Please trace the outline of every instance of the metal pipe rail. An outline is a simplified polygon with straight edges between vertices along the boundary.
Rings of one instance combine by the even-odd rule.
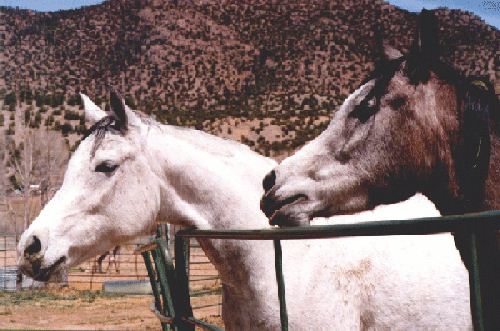
[[[181,230],[177,232],[176,237],[219,239],[258,240],[285,240],[308,239],[321,239],[341,237],[359,236],[404,235],[424,235],[450,232],[486,230],[500,229],[500,211],[494,211],[492,212],[487,212],[439,217],[422,218],[403,220],[392,220],[363,222],[347,224],[318,225],[284,228],[276,228],[252,230],[205,230],[191,229]]]
[[[163,330],[168,330],[171,326],[175,330],[194,330],[194,325],[210,330],[221,330],[216,327],[195,319],[193,315],[189,299],[189,292],[186,266],[189,256],[185,254],[186,245],[189,245],[189,238],[254,240],[273,240],[275,251],[275,266],[280,306],[280,317],[282,330],[288,330],[288,320],[285,297],[285,286],[282,271],[281,240],[318,239],[359,236],[414,235],[425,235],[449,232],[468,233],[468,248],[472,263],[469,267],[469,277],[471,301],[471,308],[475,330],[485,330],[488,323],[484,315],[484,307],[485,303],[482,299],[481,282],[484,272],[482,266],[488,264],[485,258],[486,254],[478,249],[478,242],[485,233],[489,233],[500,229],[500,210],[479,213],[461,215],[403,220],[396,220],[365,222],[350,224],[340,224],[286,228],[278,228],[251,230],[204,230],[190,229],[177,231],[175,242],[175,277],[165,275],[173,272],[173,265],[170,257],[165,256],[161,239],[156,239],[153,245],[145,246],[142,251],[149,274],[155,297],[156,307],[170,323],[162,323]],[[152,270],[149,254],[151,253],[158,258],[161,254],[162,261],[155,257],[156,275]],[[162,297],[167,287],[172,291],[169,297],[164,297],[161,304],[158,282],[161,289]],[[163,261],[170,267],[165,269]]]

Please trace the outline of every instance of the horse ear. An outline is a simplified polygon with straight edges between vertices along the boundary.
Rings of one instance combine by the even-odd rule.
[[[123,133],[127,131],[128,127],[128,119],[126,111],[126,106],[123,99],[117,92],[113,90],[110,97],[110,107],[112,115],[116,122],[116,128]]]
[[[129,106],[125,104],[125,108],[126,114],[128,121],[129,125],[138,126],[139,126],[142,124],[142,120],[141,119]]]
[[[433,11],[423,9],[420,14],[418,18],[418,37],[416,40],[418,50],[423,60],[429,63],[436,61],[439,57],[439,48],[438,31],[439,33],[438,21]]]
[[[406,72],[412,83],[417,84],[415,83],[425,82],[429,79],[431,67],[439,61],[439,57],[438,22],[436,17],[433,11],[423,9],[418,18],[417,29],[417,34],[410,52],[407,57],[406,68]]]
[[[86,95],[82,93],[80,93],[81,98],[83,103],[85,116],[86,119],[93,123],[97,122],[101,119],[106,116],[106,113],[100,108]]]

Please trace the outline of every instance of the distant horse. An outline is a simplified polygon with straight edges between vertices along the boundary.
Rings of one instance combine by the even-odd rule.
[[[268,220],[259,208],[260,198],[264,192],[261,186],[262,177],[276,166],[275,162],[252,151],[246,146],[190,129],[161,125],[130,110],[116,94],[111,93],[111,113],[107,115],[84,95],[86,116],[95,122],[89,136],[83,139],[69,162],[62,186],[21,238],[18,247],[20,269],[39,280],[48,280],[61,269],[67,268],[139,236],[153,232],[158,221],[204,229],[250,229],[269,228]],[[385,238],[356,238],[329,240],[283,242],[283,258],[290,329],[301,330],[387,329],[469,329],[470,325],[467,273],[461,262],[450,235],[439,235],[424,239],[416,236]],[[279,330],[279,306],[274,268],[273,245],[268,241],[210,240],[200,238],[199,243],[220,274],[224,294],[222,312],[226,328],[232,330]],[[392,206],[379,210],[393,217],[437,215],[435,208],[422,197],[415,197],[402,205]],[[362,220],[380,217],[379,211],[360,216]]]
[[[428,196],[443,215],[459,214],[500,208],[500,145],[498,116],[500,111],[491,85],[483,80],[463,77],[439,61],[438,23],[432,12],[423,11],[420,15],[419,33],[411,50],[406,56],[391,48],[386,49],[387,57],[355,92],[349,96],[334,115],[327,129],[268,174],[262,183],[266,191],[260,205],[272,224],[288,226],[306,224],[314,217],[353,213],[373,208],[378,205],[401,201],[418,192]],[[500,316],[500,259],[494,231],[481,234],[479,244],[494,262],[484,266],[483,298],[487,298],[491,310],[486,312],[489,316]],[[464,233],[455,233],[455,239],[465,262],[469,265],[469,257],[464,247]]]
[[[119,264],[117,260],[117,256],[121,250],[121,246],[117,245],[111,250],[99,255],[93,267],[92,268],[92,272],[103,273],[104,273],[102,266],[103,262],[104,262],[105,258],[109,256],[108,271],[112,263],[115,267],[115,272],[119,274],[120,270]]]

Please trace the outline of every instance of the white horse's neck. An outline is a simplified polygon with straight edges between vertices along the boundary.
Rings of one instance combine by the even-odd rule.
[[[150,128],[147,139],[147,147],[151,165],[162,183],[162,196],[160,216],[161,221],[204,229],[220,229],[227,228],[238,229],[268,227],[268,221],[259,208],[259,202],[262,194],[261,181],[265,174],[277,164],[275,162],[252,151],[246,146],[194,130],[168,126],[159,126]]]
[[[268,220],[258,207],[263,190],[261,186],[262,179],[277,163],[252,151],[246,146],[197,131],[169,126],[159,126],[149,129],[147,147],[151,164],[161,183],[161,203],[159,221],[205,229],[252,229],[269,227]],[[209,258],[219,271],[226,295],[227,306],[231,306],[232,299],[235,303],[244,299],[250,304],[254,301],[257,310],[267,306],[271,308],[277,299],[274,283],[272,244],[268,242],[225,240],[198,240]],[[266,320],[266,311],[255,311],[252,318]]]

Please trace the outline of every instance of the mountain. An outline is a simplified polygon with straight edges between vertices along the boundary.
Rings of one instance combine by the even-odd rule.
[[[149,0],[111,0],[98,5],[67,11],[44,13],[0,7],[0,103],[4,127],[17,128],[18,116],[12,116],[15,100],[21,99],[25,111],[34,119],[39,113],[37,125],[48,125],[70,135],[84,130],[76,92],[83,91],[100,102],[104,101],[111,85],[123,93],[128,103],[163,122],[194,127],[219,135],[243,141],[262,153],[275,156],[285,154],[317,135],[327,124],[329,116],[360,83],[380,57],[380,37],[403,52],[409,49],[416,25],[416,15],[379,0],[320,0],[308,1],[244,0],[185,0],[171,1]],[[500,32],[470,12],[444,9],[436,10],[440,23],[444,60],[465,74],[487,76],[497,87],[500,83],[499,64]]]

